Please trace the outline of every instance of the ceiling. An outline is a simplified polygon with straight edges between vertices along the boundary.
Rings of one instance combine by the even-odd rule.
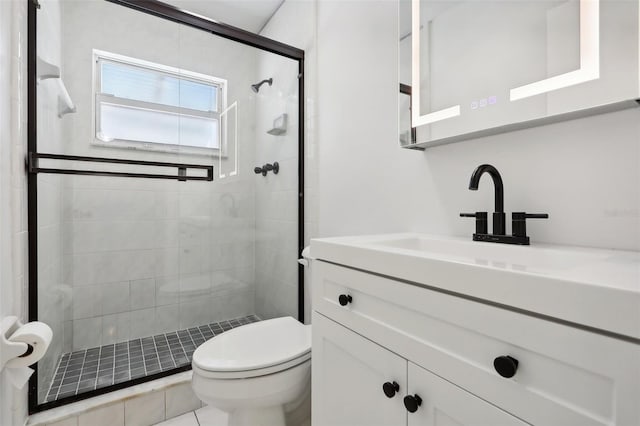
[[[216,21],[228,24],[255,33],[259,33],[284,0],[164,0],[165,2],[197,14],[205,16]]]

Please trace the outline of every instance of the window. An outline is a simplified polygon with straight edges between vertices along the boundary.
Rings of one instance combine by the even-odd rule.
[[[94,51],[95,67],[95,143],[99,145],[196,154],[223,154],[224,148],[220,136],[220,111],[225,108],[226,80],[140,60],[100,51]]]

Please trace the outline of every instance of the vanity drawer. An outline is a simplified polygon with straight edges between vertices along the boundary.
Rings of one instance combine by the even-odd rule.
[[[640,349],[639,345],[440,292],[416,285],[397,281],[316,260],[312,268],[313,279],[312,286],[313,308],[317,311],[432,372],[532,424],[541,425],[640,425],[640,410],[634,396],[640,395]],[[494,359],[501,356],[510,356],[519,362],[513,378],[503,378],[494,369]]]

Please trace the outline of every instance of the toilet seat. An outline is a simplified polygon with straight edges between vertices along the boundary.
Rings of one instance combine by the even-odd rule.
[[[193,355],[192,367],[195,373],[207,378],[226,379],[248,378],[268,375],[283,371],[301,364],[311,358],[311,327],[303,325],[292,317],[283,317],[257,322],[233,329],[212,338],[197,348]]]
[[[311,359],[311,353],[309,352],[303,356],[284,363],[278,364],[270,367],[258,369],[231,372],[227,371],[225,372],[205,370],[200,368],[196,365],[192,363],[192,368],[195,374],[197,374],[204,378],[219,379],[245,379],[265,376],[281,372],[299,365]]]

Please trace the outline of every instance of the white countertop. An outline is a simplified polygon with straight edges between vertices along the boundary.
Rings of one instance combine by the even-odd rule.
[[[318,259],[461,294],[625,336],[640,339],[640,252],[595,249],[543,244],[520,246],[472,241],[464,238],[433,236],[421,234],[388,234],[363,236],[315,239],[311,241],[311,257]]]

